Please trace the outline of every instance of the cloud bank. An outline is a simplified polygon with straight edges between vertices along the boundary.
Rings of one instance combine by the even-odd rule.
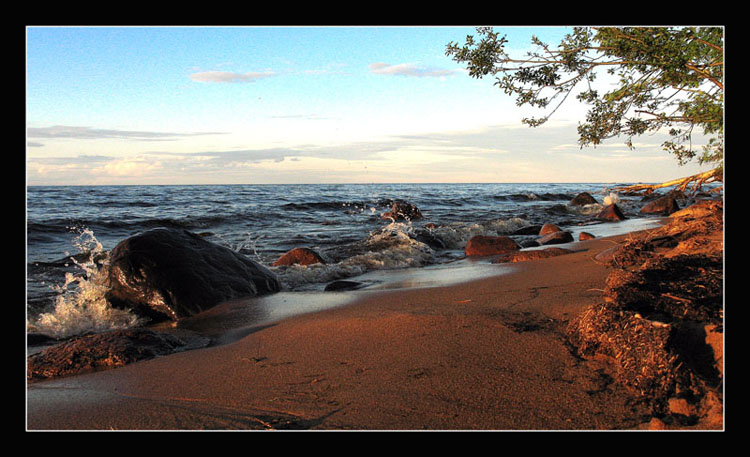
[[[224,183],[378,182],[626,182],[658,182],[701,171],[693,166],[678,168],[675,159],[661,149],[661,137],[644,137],[634,150],[629,150],[622,141],[613,141],[598,148],[579,148],[575,124],[536,129],[503,125],[488,126],[471,130],[388,136],[375,140],[327,145],[305,144],[272,148],[202,149],[190,152],[162,151],[145,151],[133,156],[80,155],[63,157],[46,157],[36,151],[27,158],[27,179],[29,184],[72,184],[185,183],[189,184]]]
[[[375,74],[386,75],[392,75],[410,77],[445,77],[459,72],[461,70],[450,70],[430,68],[423,68],[408,63],[392,65],[390,64],[379,62],[369,64],[370,71]]]
[[[27,129],[27,137],[32,138],[55,139],[81,139],[85,140],[100,139],[123,139],[147,141],[165,141],[194,136],[225,134],[221,132],[178,133],[172,132],[140,131],[109,129],[97,129],[88,127],[74,126],[66,126],[59,125],[49,127],[35,128],[31,127]],[[34,146],[40,146],[40,143],[34,143]]]
[[[271,72],[255,72],[241,73],[221,71],[207,71],[190,74],[190,79],[197,82],[212,83],[246,83],[269,77],[275,76],[275,73]]]

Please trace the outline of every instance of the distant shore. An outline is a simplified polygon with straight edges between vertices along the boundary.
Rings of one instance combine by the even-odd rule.
[[[446,286],[391,290],[345,292],[350,304],[291,317],[233,335],[230,343],[177,353],[112,369],[28,384],[27,395],[27,429],[32,430],[386,430],[559,430],[722,429],[721,407],[705,414],[705,401],[691,411],[696,418],[686,424],[673,419],[679,412],[676,407],[656,417],[654,407],[617,379],[616,362],[605,356],[582,357],[571,344],[567,328],[582,312],[604,301],[605,284],[614,267],[601,259],[602,253],[636,238],[645,240],[655,229],[625,235],[575,242],[569,254],[514,264],[502,274]],[[711,392],[713,401],[723,402],[720,386]]]

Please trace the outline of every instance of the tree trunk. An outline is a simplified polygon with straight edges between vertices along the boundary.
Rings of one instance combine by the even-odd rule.
[[[673,180],[659,184],[640,184],[614,188],[613,190],[621,192],[632,192],[636,193],[641,192],[646,195],[651,194],[654,190],[667,187],[676,186],[676,190],[683,191],[692,183],[692,191],[697,192],[705,184],[716,181],[723,182],[723,174],[721,169],[717,168],[716,169],[690,176]]]

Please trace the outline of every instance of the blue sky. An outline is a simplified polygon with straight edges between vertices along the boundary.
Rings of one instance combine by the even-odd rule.
[[[613,140],[598,148],[578,148],[576,126],[583,118],[584,108],[567,102],[544,127],[533,129],[520,124],[522,116],[542,113],[522,110],[489,80],[474,80],[444,53],[447,42],[463,42],[466,34],[476,34],[473,27],[30,27],[26,29],[27,184],[85,184],[333,183],[354,182],[569,182],[662,181],[695,173],[697,166],[678,167],[675,160],[660,149],[661,136],[638,138],[635,150],[627,150],[623,140]],[[561,27],[495,27],[510,38],[509,48],[525,49],[532,34],[556,44],[568,30]]]

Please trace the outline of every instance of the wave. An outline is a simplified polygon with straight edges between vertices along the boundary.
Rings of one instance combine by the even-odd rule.
[[[314,202],[288,203],[280,206],[281,208],[287,210],[335,210],[351,208],[366,208],[371,206],[366,202],[333,201],[328,202],[326,201],[316,201]]]
[[[135,233],[157,227],[179,228],[192,231],[268,266],[283,253],[295,247],[312,247],[322,255],[327,263],[307,266],[273,267],[286,291],[321,290],[332,281],[356,277],[375,270],[394,270],[450,263],[463,257],[464,247],[470,238],[477,235],[534,236],[513,234],[520,229],[549,222],[574,226],[601,211],[602,204],[574,206],[569,203],[582,186],[446,186],[432,185],[418,187],[264,187],[260,188],[224,187],[214,189],[162,188],[128,189],[127,195],[118,195],[118,189],[100,190],[96,196],[74,189],[56,188],[57,194],[41,189],[33,199],[27,222],[27,305],[29,330],[59,338],[79,333],[140,325],[134,315],[110,308],[104,299],[103,273],[107,267],[107,255],[98,240],[110,247]],[[421,209],[424,221],[394,222],[380,218],[396,200],[384,195],[400,195]],[[617,200],[620,208],[637,210],[638,202],[626,196]],[[98,204],[119,198],[126,199],[111,210]],[[69,256],[70,237],[80,234],[74,243],[77,253]],[[150,207],[150,201],[160,203],[156,209]],[[596,194],[609,197],[607,189]]]
[[[96,333],[117,329],[134,327],[142,323],[141,319],[128,311],[114,308],[105,299],[106,288],[107,256],[102,246],[94,236],[92,230],[82,230],[74,243],[81,253],[87,253],[83,261],[80,256],[73,256],[69,258],[81,271],[77,274],[68,271],[65,275],[65,281],[62,285],[53,287],[56,294],[54,308],[50,311],[27,317],[27,332],[46,335],[56,339],[62,339],[91,332]]]
[[[122,230],[137,231],[160,227],[172,228],[199,229],[238,222],[258,220],[262,217],[249,214],[227,214],[223,215],[173,218],[166,217],[125,219],[116,220],[108,219],[68,219],[62,218],[27,223],[27,235],[32,236],[38,236],[44,234],[55,234],[75,232],[79,227],[86,227],[98,230]]]
[[[296,265],[271,268],[279,278],[285,290],[292,291],[312,285],[318,287],[335,280],[358,276],[372,270],[399,269],[425,266],[435,262],[437,253],[426,243],[419,240],[414,228],[410,223],[393,222],[374,232],[365,240],[340,247],[333,253],[331,249],[323,253],[324,257],[339,258],[331,263],[302,266]]]
[[[328,249],[322,252],[323,257],[333,261],[326,264],[300,265],[272,267],[286,291],[291,291],[309,288],[319,288],[331,281],[359,276],[373,270],[394,270],[426,266],[460,257],[466,244],[471,237],[478,235],[506,235],[529,225],[527,220],[515,217],[508,219],[497,219],[482,223],[453,223],[427,228],[414,226],[409,222],[392,222],[373,232],[364,240]]]
[[[491,198],[501,201],[523,202],[538,201],[571,201],[575,196],[565,193],[545,193],[539,194],[532,192],[528,193],[517,193],[500,195],[496,195]]]

